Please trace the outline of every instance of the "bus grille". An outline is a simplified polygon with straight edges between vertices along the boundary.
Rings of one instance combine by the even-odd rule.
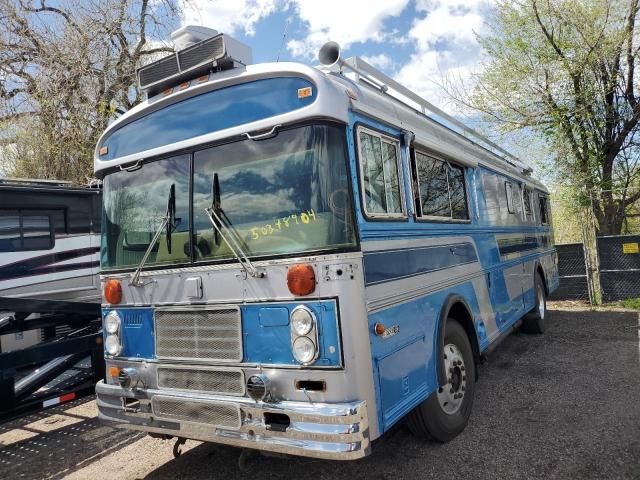
[[[238,307],[227,307],[216,309],[182,310],[178,309],[156,310],[155,315],[156,339],[156,356],[161,359],[193,360],[242,361],[241,314]]]
[[[154,396],[151,401],[153,414],[159,418],[163,419],[183,421],[193,423],[207,424],[214,426],[235,429],[239,429],[241,425],[241,419],[239,406],[221,403],[215,403],[204,401],[190,400],[174,397]]]
[[[244,380],[242,370],[197,369],[186,367],[168,367],[162,366],[157,369],[158,375],[158,387],[161,388],[179,390],[188,390],[212,393],[218,393],[236,395],[244,395]]]

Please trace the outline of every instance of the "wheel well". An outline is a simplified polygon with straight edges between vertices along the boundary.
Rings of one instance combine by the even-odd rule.
[[[480,358],[480,354],[478,341],[472,315],[470,313],[466,305],[460,302],[456,302],[451,307],[447,315],[448,317],[456,320],[464,329],[470,342],[472,349],[475,363],[477,368]],[[476,381],[478,377],[478,368],[475,369],[476,375]]]
[[[536,271],[540,276],[541,277],[546,296],[550,295],[549,294],[548,288],[547,286],[546,277],[544,273],[544,271],[541,265],[539,263],[536,268]]]

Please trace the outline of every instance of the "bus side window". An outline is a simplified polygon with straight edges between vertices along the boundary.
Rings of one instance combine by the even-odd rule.
[[[373,217],[404,217],[405,213],[400,177],[398,155],[399,141],[362,128],[358,133],[359,158],[361,171],[361,184],[363,199],[363,205],[365,213]]]
[[[507,205],[508,212],[513,214],[515,211],[513,196],[514,188],[513,190],[513,185],[510,181],[505,181],[505,190]]]
[[[531,191],[527,187],[523,187],[522,191],[525,216],[525,220],[533,220],[533,212],[531,202]]]
[[[418,194],[416,211],[419,217],[432,217],[456,220],[469,220],[467,204],[464,171],[462,167],[429,156],[418,151],[414,151],[416,181]]]
[[[548,207],[547,200],[546,196],[540,195],[538,195],[540,211],[540,220],[543,225],[547,225],[549,223],[548,212]]]

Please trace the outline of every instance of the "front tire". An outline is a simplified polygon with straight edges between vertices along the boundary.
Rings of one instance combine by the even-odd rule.
[[[534,284],[534,289],[536,300],[536,305],[533,310],[524,317],[522,328],[525,333],[542,334],[545,330],[546,302],[546,294],[543,281],[540,274],[536,272]]]
[[[464,430],[468,422],[472,409],[475,386],[475,366],[471,344],[463,327],[454,319],[449,318],[445,326],[444,348],[442,352],[448,383],[437,390],[428,398],[408,415],[408,426],[415,435],[421,438],[434,440],[440,442],[447,442],[451,440]]]

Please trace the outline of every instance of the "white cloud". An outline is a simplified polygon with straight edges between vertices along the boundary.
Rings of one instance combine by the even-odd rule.
[[[294,7],[300,18],[308,28],[308,34],[304,40],[291,40],[287,43],[287,47],[293,56],[300,56],[313,57],[321,45],[329,40],[337,41],[344,48],[353,43],[371,41],[382,41],[386,35],[383,29],[383,22],[387,17],[400,15],[410,0],[370,0],[363,2],[336,0],[313,1],[307,0],[290,0],[290,4]]]
[[[479,31],[483,25],[483,18],[476,12],[470,9],[460,10],[453,6],[448,2],[430,11],[427,11],[425,17],[414,22],[413,26],[409,33],[409,37],[415,41],[419,51],[433,47],[438,41],[445,40],[452,40],[456,42],[470,42],[475,43],[474,31]]]
[[[446,110],[452,106],[447,103],[448,98],[441,85],[447,83],[470,85],[473,73],[481,57],[481,48],[475,37],[476,33],[482,32],[484,26],[483,11],[488,5],[487,0],[449,0],[445,1],[429,0],[419,0],[416,5],[417,11],[425,15],[414,20],[408,35],[415,47],[410,59],[397,73],[395,77],[398,81],[436,105]]]
[[[384,70],[390,69],[394,64],[394,63],[390,56],[384,53],[372,56],[362,56],[363,60],[375,67]]]
[[[231,35],[240,30],[250,37],[255,34],[255,27],[258,22],[274,12],[280,2],[274,0],[182,0],[183,14],[183,25],[194,24],[206,26]]]

